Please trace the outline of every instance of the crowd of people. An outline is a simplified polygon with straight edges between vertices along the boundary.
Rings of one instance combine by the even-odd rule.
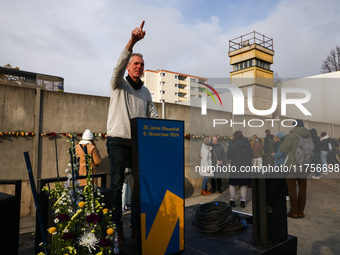
[[[224,147],[216,135],[211,138],[205,138],[203,141],[200,155],[201,165],[208,169],[207,166],[226,165],[234,166],[234,171],[230,172],[228,178],[230,201],[230,206],[236,207],[236,188],[240,187],[239,204],[241,208],[246,208],[246,199],[247,189],[251,184],[251,175],[247,172],[239,171],[241,167],[249,166],[260,169],[265,166],[272,166],[276,167],[285,166],[291,166],[295,169],[305,169],[302,171],[291,171],[281,176],[275,181],[280,181],[280,186],[281,192],[285,192],[290,203],[290,209],[286,216],[293,218],[301,218],[305,217],[304,210],[306,202],[307,180],[308,175],[311,174],[314,179],[320,179],[322,174],[327,175],[329,167],[339,163],[337,156],[339,153],[339,144],[334,138],[330,138],[325,131],[321,133],[319,137],[315,128],[309,130],[305,128],[302,120],[298,119],[293,122],[294,128],[287,134],[279,132],[273,136],[268,128],[264,133],[264,138],[260,140],[255,133],[250,140],[245,138],[240,130],[234,133],[230,142],[226,142]],[[208,196],[216,192],[223,192],[222,178],[226,178],[226,173],[224,173],[206,170],[200,175],[204,175],[202,186],[201,195]],[[307,172],[305,164],[301,164],[297,158],[297,150],[301,150],[300,139],[309,138],[313,148],[308,163],[314,165]],[[211,183],[211,190],[208,189],[209,180]]]

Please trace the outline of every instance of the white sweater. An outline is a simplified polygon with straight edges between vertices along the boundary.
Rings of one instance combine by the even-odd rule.
[[[158,118],[156,110],[151,98],[151,95],[148,89],[143,85],[139,90],[135,90],[124,77],[124,74],[131,55],[131,52],[124,48],[114,69],[110,84],[111,86],[110,91],[111,95],[110,99],[107,124],[107,135],[111,137],[117,137],[131,139],[131,134],[130,119],[138,117],[154,118]]]

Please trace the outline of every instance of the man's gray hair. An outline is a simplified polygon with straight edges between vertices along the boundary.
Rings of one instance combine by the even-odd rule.
[[[130,63],[132,59],[132,57],[137,56],[143,59],[143,55],[140,53],[132,53],[131,55],[128,63]]]

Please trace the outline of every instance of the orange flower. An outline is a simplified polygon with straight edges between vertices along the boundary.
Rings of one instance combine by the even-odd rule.
[[[107,234],[110,235],[112,235],[114,232],[113,228],[108,228],[107,230]]]
[[[106,207],[104,210],[103,208],[103,213],[107,213],[109,211]]]
[[[56,227],[52,227],[50,228],[49,228],[48,232],[51,234],[55,233],[57,231]]]
[[[85,202],[82,202],[82,201],[78,203],[78,205],[81,209],[82,208],[85,206]]]

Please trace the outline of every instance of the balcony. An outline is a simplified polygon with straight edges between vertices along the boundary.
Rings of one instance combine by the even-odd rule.
[[[187,89],[183,88],[179,88],[178,92],[181,93],[187,94]]]

